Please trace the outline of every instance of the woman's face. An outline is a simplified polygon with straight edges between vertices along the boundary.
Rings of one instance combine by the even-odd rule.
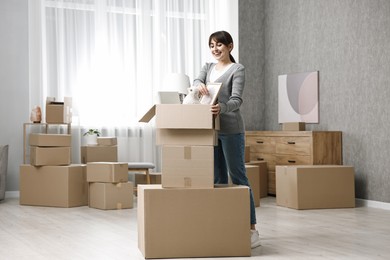
[[[214,58],[218,61],[226,62],[230,61],[230,57],[229,56],[233,46],[234,45],[230,44],[227,46],[222,43],[218,42],[216,42],[213,38],[209,46],[212,54]]]

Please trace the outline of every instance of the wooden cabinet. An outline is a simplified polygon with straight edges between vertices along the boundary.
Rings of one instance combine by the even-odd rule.
[[[325,164],[342,165],[342,132],[338,131],[246,131],[246,145],[250,145],[250,155],[251,161],[266,161],[268,169],[268,194],[276,195],[275,174],[275,165],[312,165]]]

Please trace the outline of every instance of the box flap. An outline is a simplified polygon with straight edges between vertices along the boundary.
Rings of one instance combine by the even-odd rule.
[[[156,113],[156,105],[153,105],[145,114],[139,121],[140,122],[148,123],[155,115]]]

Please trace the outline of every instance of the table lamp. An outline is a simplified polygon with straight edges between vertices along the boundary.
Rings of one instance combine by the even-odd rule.
[[[190,82],[189,78],[186,74],[182,73],[170,73],[165,76],[163,85],[163,89],[166,91],[177,91],[179,95],[181,103],[188,92],[188,88],[190,87]]]

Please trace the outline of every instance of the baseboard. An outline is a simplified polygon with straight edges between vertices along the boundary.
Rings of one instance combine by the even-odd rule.
[[[5,198],[19,198],[19,191],[6,191],[5,194]]]
[[[356,207],[366,207],[377,208],[381,209],[390,210],[390,203],[383,202],[370,200],[360,199],[356,198],[355,200],[356,204]]]
[[[390,203],[383,202],[370,200],[360,199],[357,198],[355,199],[356,207],[366,207],[377,208],[386,210],[390,210]],[[19,198],[19,191],[6,191],[5,196],[5,198]]]

